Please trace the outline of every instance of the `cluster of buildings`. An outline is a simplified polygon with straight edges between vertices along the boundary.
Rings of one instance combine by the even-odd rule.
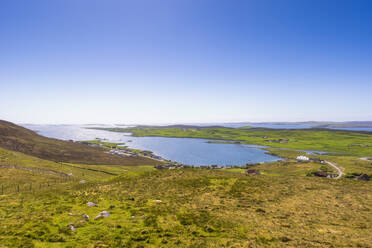
[[[204,165],[196,166],[186,165],[178,163],[174,162],[176,163],[171,163],[164,165],[159,165],[155,166],[156,169],[161,170],[167,169],[184,168],[191,168],[210,169],[225,169],[240,168],[244,168],[244,165],[243,167],[241,166],[225,165],[221,166],[217,165]],[[248,165],[247,163],[247,167],[249,167]],[[253,164],[256,165],[258,164]]]
[[[145,151],[141,152],[136,152],[129,149],[123,148],[114,148],[116,149],[111,149],[108,153],[112,154],[129,156],[134,157],[136,157],[141,156],[146,157],[157,160],[164,161],[164,159],[160,156],[154,155],[153,153]]]
[[[140,154],[143,156],[148,157],[156,160],[160,160],[163,161],[164,159],[160,156],[156,155],[151,152],[150,152],[145,151]]]
[[[224,168],[224,166],[212,165],[208,166],[210,165],[203,165],[199,166],[199,168],[204,169],[220,169]]]
[[[158,165],[154,167],[159,170],[169,170],[179,168],[191,168],[191,166],[181,164],[175,163],[177,164],[173,164],[169,163],[169,164]]]
[[[137,157],[140,155],[136,152],[133,152],[127,149],[121,148],[115,148],[117,149],[112,149],[107,153],[111,154],[122,155],[128,156]]]
[[[81,141],[83,142],[79,142],[79,143],[90,146],[91,147],[102,147],[102,144],[93,143],[89,142]],[[75,142],[71,140],[70,140],[70,142]]]
[[[122,155],[133,157],[143,156],[146,157],[157,160],[161,161],[165,161],[164,160],[161,156],[158,156],[148,151],[134,151],[125,147],[110,147],[111,149],[108,152],[109,154]],[[79,143],[89,146],[94,147],[108,147],[110,146],[108,146],[100,143],[96,143],[84,141],[80,142]]]

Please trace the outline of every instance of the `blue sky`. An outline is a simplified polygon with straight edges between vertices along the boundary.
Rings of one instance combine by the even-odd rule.
[[[207,122],[332,120],[337,121],[360,120],[372,120],[372,1],[354,0],[271,0],[250,1],[176,0],[138,0],[134,1],[114,0],[2,0],[0,4],[0,119],[23,123],[180,123]]]

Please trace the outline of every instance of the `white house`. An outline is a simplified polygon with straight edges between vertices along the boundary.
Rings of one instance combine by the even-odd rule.
[[[297,161],[301,162],[299,161],[304,162],[308,162],[310,159],[308,157],[304,156],[299,156],[297,157]]]

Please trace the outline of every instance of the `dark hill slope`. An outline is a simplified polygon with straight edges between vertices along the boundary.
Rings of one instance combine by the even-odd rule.
[[[91,164],[124,165],[150,165],[155,163],[155,161],[150,159],[142,158],[123,157],[116,155],[105,153],[103,149],[99,148],[90,147],[82,144],[43,137],[35,132],[6,121],[0,120],[0,147],[11,150],[35,156],[40,158],[57,162],[63,161],[64,162]]]

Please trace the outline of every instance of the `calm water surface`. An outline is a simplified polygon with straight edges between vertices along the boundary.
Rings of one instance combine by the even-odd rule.
[[[207,143],[207,139],[181,138],[149,137],[133,137],[128,134],[99,130],[85,129],[86,126],[68,125],[22,125],[35,131],[44,136],[58,139],[69,140],[92,140],[97,138],[104,139],[111,142],[122,142],[129,147],[144,150],[149,150],[166,159],[191,165],[210,165],[214,164],[221,165],[243,165],[247,163],[267,162],[280,160],[279,157],[266,154],[264,150],[258,148],[261,146],[237,144],[225,144]]]

